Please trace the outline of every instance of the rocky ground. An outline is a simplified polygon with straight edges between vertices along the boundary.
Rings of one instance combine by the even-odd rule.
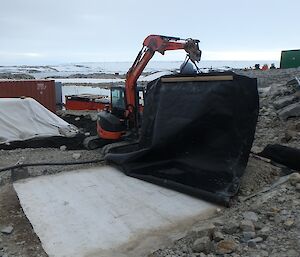
[[[34,232],[30,223],[24,213],[11,183],[18,179],[29,177],[54,174],[59,172],[72,170],[85,167],[90,167],[94,165],[102,165],[98,163],[96,164],[88,164],[64,166],[60,165],[56,166],[44,166],[30,167],[20,170],[14,172],[8,171],[0,173],[0,257],[46,257],[47,255],[44,251],[38,238]],[[6,150],[0,150],[0,167],[6,167],[17,163],[58,162],[75,162],[93,160],[101,158],[101,154],[99,150],[88,151],[86,150],[69,150],[62,146],[61,149],[49,148]]]
[[[241,256],[248,257],[300,257],[300,174],[295,172],[292,176],[282,179],[283,183],[267,189],[269,190],[249,198],[241,197],[239,203],[230,209],[220,210],[216,217],[201,222],[195,225],[193,229],[183,238],[175,242],[173,246],[165,249],[159,250],[148,257],[184,257],[201,257],[228,256],[237,257]]]
[[[232,208],[219,210],[214,218],[197,223],[192,230],[187,232],[187,236],[175,242],[167,248],[158,250],[148,256],[155,257],[169,256],[167,257],[184,256],[191,257],[198,256],[203,257],[224,256],[248,256],[295,257],[300,256],[300,184],[299,173],[290,177],[281,177],[287,174],[287,170],[253,154],[250,156],[247,168],[241,182],[240,190],[237,201]],[[300,103],[299,86],[295,81],[289,82],[296,76],[300,77],[300,69],[291,69],[287,70],[251,71],[238,71],[240,73],[258,78],[260,89],[260,112],[254,144],[252,149],[254,153],[261,151],[267,144],[278,143],[295,147],[300,147]],[[1,172],[0,177],[0,256],[11,257],[47,256],[43,250],[39,240],[35,234],[20,205],[11,183],[17,177],[8,172]],[[101,155],[99,150],[90,151],[82,150],[71,151],[63,147],[59,149],[48,148],[40,149],[32,149],[0,150],[0,168],[22,162],[36,162],[40,161],[61,162],[92,160],[99,159]],[[56,173],[84,166],[42,166],[40,167],[31,167],[22,172],[23,176],[36,176]]]
[[[23,80],[21,79],[35,79],[34,77],[28,74],[16,73],[0,73],[0,79],[13,79],[17,80],[19,79]]]

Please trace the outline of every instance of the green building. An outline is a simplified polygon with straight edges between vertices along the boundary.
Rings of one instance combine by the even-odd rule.
[[[300,67],[300,49],[296,50],[286,50],[281,52],[280,68],[295,68]]]

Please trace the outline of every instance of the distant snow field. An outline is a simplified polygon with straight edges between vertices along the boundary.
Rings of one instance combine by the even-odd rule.
[[[85,74],[100,73],[113,74],[117,73],[122,74],[126,74],[128,70],[131,66],[133,62],[95,62],[91,63],[77,63],[55,65],[33,66],[29,66],[25,65],[21,66],[0,66],[0,73],[6,72],[15,73],[26,73],[31,75],[38,79],[49,77],[54,77],[59,76],[64,77],[76,74]],[[222,69],[224,70],[232,68],[246,68],[253,67],[256,63],[263,64],[268,64],[275,63],[275,67],[279,67],[279,61],[200,61],[198,65],[200,69]],[[150,61],[146,67],[144,71],[150,73],[154,73],[160,71],[171,71],[178,70],[183,61]]]

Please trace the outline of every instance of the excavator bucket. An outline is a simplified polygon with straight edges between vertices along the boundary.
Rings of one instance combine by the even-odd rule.
[[[231,199],[238,192],[240,179],[245,169],[254,137],[259,108],[257,88],[257,80],[232,73],[209,73],[192,76],[176,75],[164,76],[148,84],[145,101],[145,105],[139,143],[111,149],[105,158],[110,162],[119,165],[127,175],[166,187],[204,199],[226,205],[230,203]]]

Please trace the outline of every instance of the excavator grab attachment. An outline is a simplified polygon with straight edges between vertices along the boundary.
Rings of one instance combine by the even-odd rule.
[[[239,181],[244,172],[254,137],[259,108],[258,103],[257,83],[255,79],[237,75],[233,73],[210,73],[193,76],[175,75],[162,77],[148,84],[145,100],[145,105],[139,142],[133,145],[128,145],[112,148],[105,157],[108,161],[120,166],[127,175],[141,179],[205,199],[226,205],[228,205],[239,188]]]

